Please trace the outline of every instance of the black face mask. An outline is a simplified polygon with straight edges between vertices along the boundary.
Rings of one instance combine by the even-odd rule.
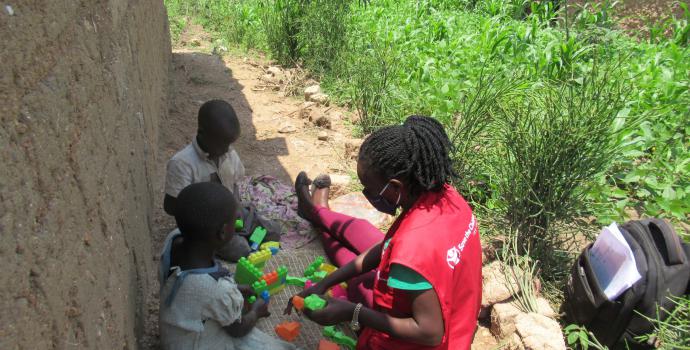
[[[391,215],[395,215],[398,206],[401,198],[401,193],[398,194],[398,198],[395,204],[390,203],[386,198],[382,195],[388,187],[390,183],[389,183],[376,195],[369,195],[366,191],[362,191],[364,195],[373,207],[379,211],[383,213]]]

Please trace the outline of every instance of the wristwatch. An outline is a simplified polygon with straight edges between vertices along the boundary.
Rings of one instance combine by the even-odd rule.
[[[360,324],[358,320],[359,313],[363,305],[362,303],[357,303],[354,310],[352,319],[349,325],[350,329],[355,332],[359,331],[361,327],[360,328]]]

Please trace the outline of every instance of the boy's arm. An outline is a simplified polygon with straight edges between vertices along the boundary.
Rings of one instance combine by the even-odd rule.
[[[189,165],[179,160],[171,159],[168,163],[166,169],[166,173],[165,194],[163,206],[166,213],[174,216],[176,207],[176,199],[178,195],[182,190],[193,182],[192,171]]]
[[[167,214],[173,216],[175,215],[176,205],[177,198],[176,200],[176,198],[169,195],[170,194],[165,194],[163,206],[164,209]]]
[[[252,305],[250,310],[242,316],[242,319],[228,326],[223,327],[228,334],[233,337],[242,337],[248,334],[255,326],[257,321],[261,318],[270,316],[268,309],[268,305],[262,298],[258,298]]]

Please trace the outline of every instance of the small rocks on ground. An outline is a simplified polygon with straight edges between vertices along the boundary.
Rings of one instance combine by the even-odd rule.
[[[289,123],[284,123],[279,127],[278,132],[284,134],[293,133],[297,131],[297,128],[293,125]]]
[[[329,97],[327,94],[321,93],[317,93],[312,95],[309,97],[309,100],[317,103],[320,105],[327,106],[329,102]]]
[[[306,101],[310,101],[311,96],[315,94],[321,93],[320,85],[312,85],[305,88],[304,93],[304,97]]]
[[[491,312],[491,333],[500,338],[504,338],[516,331],[515,319],[523,313],[514,303],[511,302],[507,303],[500,303],[493,305]]]
[[[526,350],[565,350],[566,348],[561,329],[557,321],[542,315],[536,313],[520,314],[516,319],[516,328],[519,335]]]
[[[346,141],[345,142],[345,157],[351,159],[356,159],[359,153],[359,150],[364,140],[360,139],[350,139]]]
[[[276,66],[272,66],[267,69],[267,71],[268,73],[273,75],[274,76],[280,75],[283,72],[281,68]]]
[[[322,128],[331,129],[332,127],[332,123],[330,118],[326,115],[322,115],[313,120],[313,123],[317,126]]]
[[[323,132],[319,132],[318,136],[317,134],[317,139],[321,141],[327,141],[329,140],[329,136],[327,132],[325,131],[321,131]]]

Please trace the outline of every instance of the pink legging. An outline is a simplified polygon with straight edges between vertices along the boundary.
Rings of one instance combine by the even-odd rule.
[[[325,229],[321,236],[324,250],[333,263],[339,267],[345,265],[362,253],[383,240],[384,234],[369,222],[365,220],[334,212],[324,207],[317,207],[315,211],[321,224]],[[373,283],[376,272],[372,271],[348,281],[348,298],[354,302],[360,302],[371,308],[373,304]]]

